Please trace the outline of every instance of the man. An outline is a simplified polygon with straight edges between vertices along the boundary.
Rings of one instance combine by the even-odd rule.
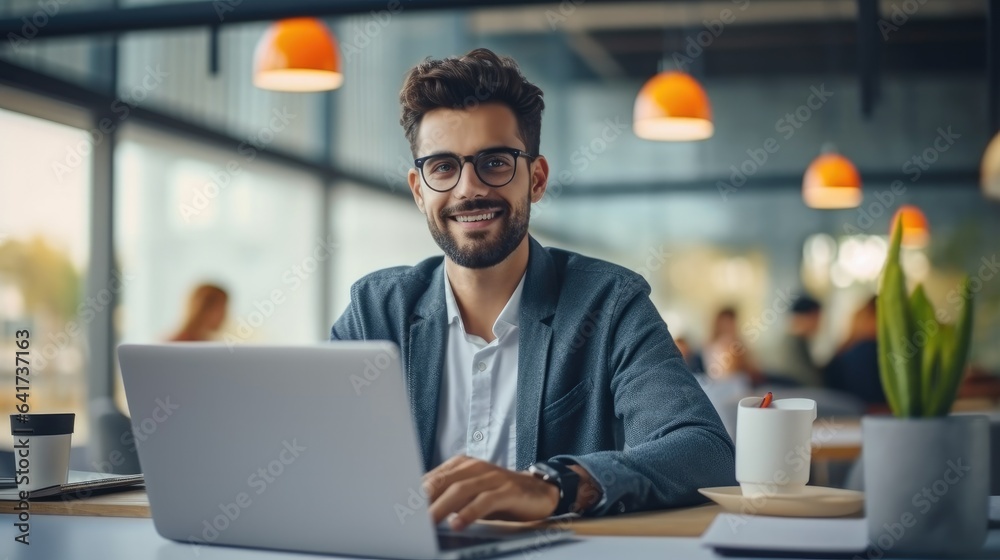
[[[407,178],[415,201],[444,255],[413,266],[379,270],[353,285],[350,306],[332,328],[331,339],[387,339],[399,344],[427,475],[423,481],[435,524],[447,518],[456,531],[481,518],[532,520],[565,513],[600,515],[691,504],[701,501],[696,488],[734,484],[734,447],[712,406],[688,370],[665,325],[648,298],[649,287],[639,275],[618,266],[557,249],[544,249],[527,234],[531,203],[540,201],[545,191],[550,167],[539,151],[543,92],[523,77],[514,60],[478,48],[463,57],[423,61],[408,73],[401,93],[402,125],[416,161]]]
[[[855,312],[848,337],[840,346],[835,355],[826,366],[824,373],[824,379],[827,387],[854,395],[876,410],[885,407],[887,400],[881,382],[878,364],[877,341],[877,298],[873,295]]]
[[[811,345],[819,332],[822,320],[822,307],[819,302],[807,295],[801,295],[794,300],[791,306],[791,315],[787,330],[782,345],[785,375],[781,379],[787,383],[811,387],[817,387],[822,385],[822,371],[813,356]]]

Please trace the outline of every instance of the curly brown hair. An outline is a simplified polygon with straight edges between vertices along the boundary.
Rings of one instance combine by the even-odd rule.
[[[529,153],[538,155],[540,142],[541,115],[544,108],[543,91],[526,79],[513,59],[506,56],[500,56],[485,48],[477,48],[460,57],[450,57],[439,60],[426,59],[407,72],[400,94],[402,113],[400,120],[412,153],[416,157],[418,129],[422,118],[427,112],[438,108],[471,109],[481,103],[498,102],[508,105],[517,118],[519,135]]]

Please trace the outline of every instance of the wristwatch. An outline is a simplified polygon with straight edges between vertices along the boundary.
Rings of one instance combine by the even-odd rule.
[[[554,485],[559,489],[559,501],[552,515],[559,515],[570,513],[576,501],[580,478],[579,474],[565,465],[554,461],[542,461],[529,466],[528,472],[537,478]]]

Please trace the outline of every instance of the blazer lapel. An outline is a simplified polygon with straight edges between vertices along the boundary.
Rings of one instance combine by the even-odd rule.
[[[425,471],[430,471],[436,437],[440,387],[444,366],[444,356],[447,345],[447,333],[446,310],[444,299],[444,272],[442,263],[434,272],[428,289],[417,303],[414,313],[410,320],[407,350],[407,370],[406,374],[412,412],[416,424]]]
[[[537,241],[529,237],[530,251],[520,310],[516,421],[516,468],[521,471],[537,461],[539,425],[543,394],[549,361],[549,351],[552,334],[551,321],[555,312],[558,293],[554,264],[549,254]]]

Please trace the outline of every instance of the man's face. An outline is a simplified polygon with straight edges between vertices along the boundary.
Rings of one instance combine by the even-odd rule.
[[[531,203],[539,201],[545,189],[548,167],[544,158],[531,159],[522,156],[515,159],[516,171],[509,183],[501,187],[490,187],[477,176],[472,163],[463,163],[457,186],[446,192],[438,192],[428,187],[418,169],[411,170],[408,179],[416,203],[426,217],[431,234],[448,258],[460,266],[471,268],[486,268],[501,263],[524,241],[528,227]],[[444,152],[469,157],[489,148],[507,147],[526,151],[525,143],[518,137],[517,121],[512,111],[504,104],[490,103],[463,110],[441,108],[430,111],[422,118],[417,138],[417,158]],[[488,219],[468,220],[484,216]]]
[[[817,333],[820,325],[820,312],[812,312],[796,313],[792,315],[790,329],[792,335],[804,337],[811,337]]]

